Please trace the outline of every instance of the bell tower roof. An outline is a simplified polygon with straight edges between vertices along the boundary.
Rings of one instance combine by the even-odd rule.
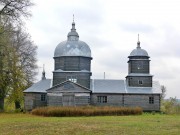
[[[131,52],[129,57],[134,56],[144,56],[149,57],[149,56],[146,50],[142,49],[141,49],[139,37],[139,33],[138,36],[138,40],[136,49],[135,49]]]

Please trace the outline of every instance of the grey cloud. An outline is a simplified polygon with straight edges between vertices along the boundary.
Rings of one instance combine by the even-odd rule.
[[[151,53],[153,57],[157,57],[162,58],[168,56],[177,57],[177,58],[179,57],[180,59],[180,32],[176,30],[176,29],[171,26],[168,26],[166,25],[162,27],[161,30],[162,31],[164,36],[163,35],[163,39],[159,39],[158,37],[152,37],[152,40],[161,41],[157,44],[153,46],[156,46],[154,47],[149,48],[149,50]],[[152,42],[154,45],[155,43],[154,41],[154,43]]]
[[[124,23],[119,23],[120,28],[124,31],[131,32],[140,33],[138,32],[149,33],[154,31],[154,28],[150,25],[138,23],[134,23],[122,22]]]

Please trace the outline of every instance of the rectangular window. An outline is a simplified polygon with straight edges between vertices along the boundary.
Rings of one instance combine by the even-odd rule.
[[[46,101],[46,95],[45,94],[41,94],[41,101]]]
[[[67,76],[67,80],[72,81],[72,82],[77,83],[77,79],[76,76]]]
[[[154,104],[154,97],[149,97],[149,104]]]
[[[143,81],[141,80],[139,80],[139,85],[143,85]]]
[[[107,96],[97,96],[97,102],[100,103],[107,103]]]

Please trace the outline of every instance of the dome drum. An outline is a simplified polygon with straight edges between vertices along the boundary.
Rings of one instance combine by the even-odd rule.
[[[84,70],[88,71],[92,70],[90,69],[91,65],[91,58],[87,57],[71,56],[61,56],[63,57],[58,57],[54,58],[55,62],[55,65],[54,70],[56,70],[60,69],[64,71],[80,71]]]

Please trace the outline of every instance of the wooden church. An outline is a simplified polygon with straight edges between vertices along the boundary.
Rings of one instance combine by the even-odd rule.
[[[146,111],[160,111],[160,98],[161,90],[160,85],[158,81],[153,81],[153,75],[150,74],[150,63],[149,56],[146,50],[142,49],[141,50],[140,41],[138,40],[136,49],[133,50],[128,57],[128,74],[125,80],[94,79],[91,79],[92,72],[91,71],[91,59],[92,61],[91,51],[88,45],[84,41],[79,40],[79,36],[75,28],[75,24],[73,20],[71,31],[67,34],[67,40],[59,43],[55,49],[54,54],[54,64],[53,79],[46,79],[45,75],[45,71],[43,71],[42,76],[42,80],[34,84],[30,87],[24,91],[24,101],[25,110],[29,111],[37,107],[46,106],[84,106],[88,105],[101,106],[115,106],[134,107],[138,106],[142,108]]]

